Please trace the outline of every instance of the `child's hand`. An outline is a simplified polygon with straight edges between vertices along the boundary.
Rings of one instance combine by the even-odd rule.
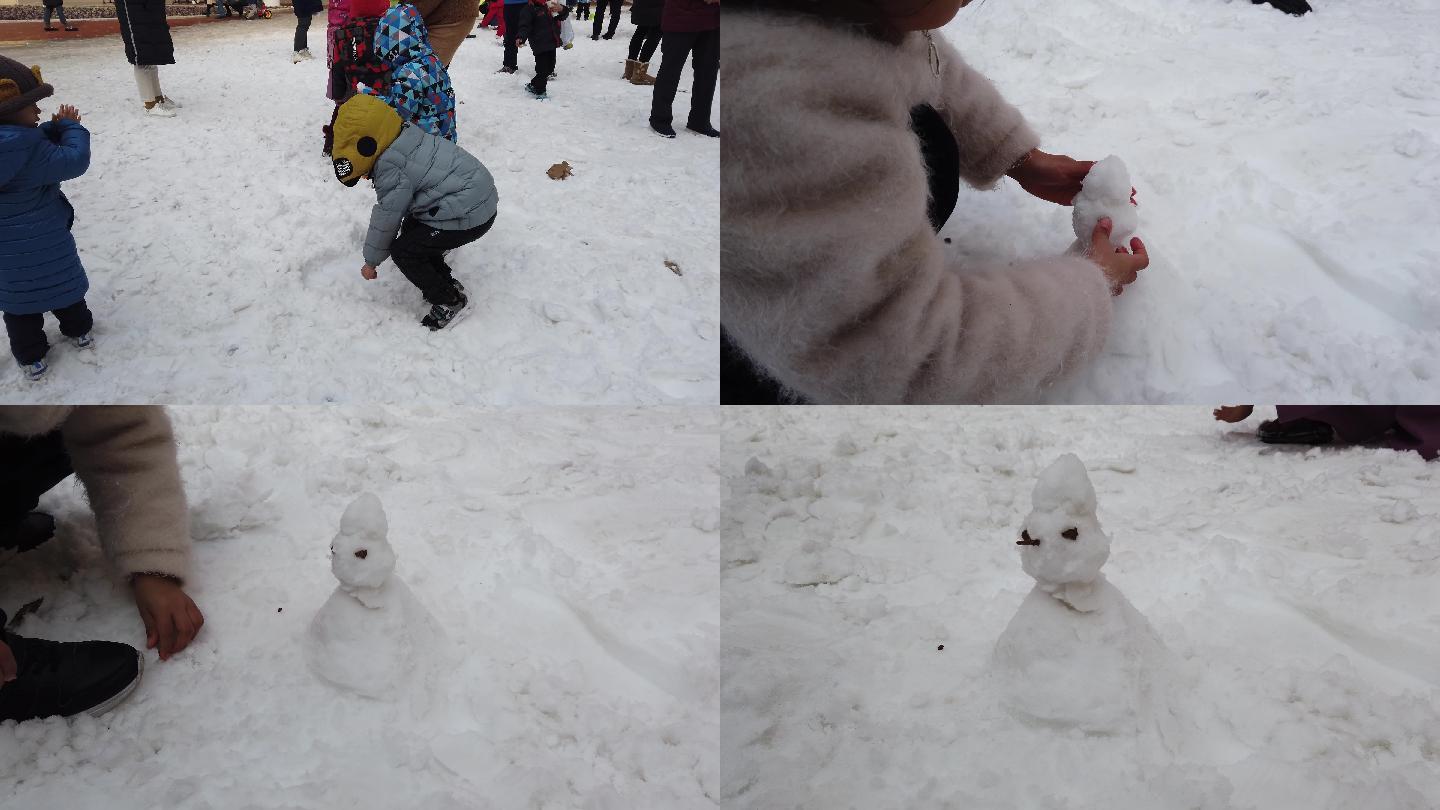
[[[58,112],[52,115],[52,122],[57,122],[63,119],[73,120],[77,123],[81,121],[81,117],[76,107],[72,105],[61,105]]]
[[[4,642],[0,642],[0,683],[6,683],[15,679],[18,674],[18,665],[11,650]]]
[[[1253,412],[1254,406],[1248,405],[1241,405],[1237,406],[1222,406],[1218,407],[1213,411],[1213,415],[1216,420],[1231,423],[1237,423],[1249,417]]]
[[[378,274],[376,268],[372,265],[367,263],[361,267],[361,275],[366,280],[375,280]]]
[[[1134,254],[1122,247],[1111,247],[1109,237],[1113,224],[1111,218],[1105,217],[1098,222],[1092,235],[1092,243],[1087,255],[1090,260],[1100,266],[1111,287],[1112,295],[1117,296],[1123,292],[1123,288],[1136,280],[1139,272],[1149,265],[1148,253],[1143,243],[1138,237],[1132,238],[1130,244]]]
[[[197,635],[204,622],[203,616],[196,605],[175,580],[163,576],[148,574],[136,574],[131,581],[138,610],[146,627],[147,649],[158,648],[160,659],[167,660],[172,655],[185,649]]]

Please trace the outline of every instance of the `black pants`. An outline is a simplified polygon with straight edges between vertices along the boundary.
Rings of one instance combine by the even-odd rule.
[[[693,53],[692,65],[694,75],[691,106],[687,124],[697,128],[710,125],[711,111],[719,68],[720,30],[700,32],[668,32],[663,34],[662,60],[652,98],[651,123],[669,125],[672,120],[672,106],[686,59]]]
[[[522,13],[528,13],[529,4],[505,4],[502,11],[504,19],[505,31],[503,39],[504,48],[503,63],[504,67],[513,68],[518,68],[518,50],[516,44],[516,35]]]
[[[308,49],[308,31],[310,27],[313,15],[307,14],[302,15],[297,13],[296,16],[297,24],[294,37],[294,50],[297,52]]]
[[[622,4],[622,0],[596,0],[592,36],[599,36],[601,31],[607,7],[608,6],[611,13],[611,18],[607,33],[613,35],[617,28],[620,20]]]
[[[59,430],[38,437],[26,438],[12,435],[0,436],[0,537],[10,536],[9,529],[22,520],[38,506],[39,498],[74,473]]]
[[[412,217],[407,217],[391,247],[391,257],[404,276],[422,292],[426,301],[432,304],[448,305],[458,302],[458,295],[452,285],[453,271],[444,260],[446,252],[478,240],[488,232],[494,223],[495,217],[475,228],[461,231],[435,229]]]
[[[52,11],[57,14],[62,26],[69,27],[70,25],[63,11],[63,5],[53,6],[46,6],[44,10],[44,27],[49,28],[51,24]]]
[[[586,20],[590,19],[590,2],[579,2],[577,5],[577,19]]]
[[[628,59],[637,60],[648,63],[659,46],[662,36],[659,26],[637,26],[629,45]]]
[[[555,50],[549,50],[535,53],[535,64],[536,76],[531,80],[531,84],[539,93],[545,93],[548,80],[555,69],[557,56]]]
[[[18,315],[4,312],[3,319],[8,335],[12,353],[21,365],[30,365],[44,358],[48,352],[49,346],[44,329],[44,313]],[[93,316],[82,299],[77,303],[52,312],[59,321],[61,333],[68,337],[80,337],[89,333],[93,327]]]

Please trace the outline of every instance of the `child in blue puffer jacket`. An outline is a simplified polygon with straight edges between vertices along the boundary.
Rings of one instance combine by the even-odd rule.
[[[375,35],[375,54],[391,67],[389,90],[380,95],[400,116],[404,122],[415,124],[428,133],[457,142],[455,95],[445,67],[431,46],[427,29],[417,7],[403,3],[390,9],[380,18]],[[362,87],[360,92],[371,93],[370,88]]]
[[[53,87],[43,82],[39,67],[30,68],[0,55],[0,305],[12,352],[30,380],[39,380],[47,370],[45,360],[49,347],[44,328],[44,312],[51,312],[59,319],[61,332],[81,349],[92,347],[92,317],[85,303],[88,281],[70,230],[75,212],[58,185],[85,174],[90,161],[89,134],[75,108],[64,104],[51,120],[41,125],[37,102],[53,94]]]

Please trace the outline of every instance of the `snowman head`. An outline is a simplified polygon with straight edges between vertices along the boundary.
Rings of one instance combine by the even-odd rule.
[[[1088,583],[1095,579],[1109,555],[1110,538],[1102,531],[1095,514],[1096,496],[1083,463],[1074,454],[1065,454],[1042,472],[1032,493],[1032,510],[1024,521],[1020,539],[1022,568],[1043,586],[1053,587],[1073,583]]]
[[[370,493],[364,493],[351,503],[342,517],[340,528],[331,545],[331,565],[333,573],[344,589],[377,588],[383,585],[393,571],[396,559],[387,538],[388,524],[380,499]]]

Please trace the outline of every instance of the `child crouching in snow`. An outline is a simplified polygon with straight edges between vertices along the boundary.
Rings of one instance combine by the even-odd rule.
[[[58,184],[84,175],[90,160],[89,134],[75,108],[64,104],[49,122],[40,124],[38,101],[53,94],[52,86],[43,82],[39,68],[29,68],[0,55],[0,307],[13,354],[29,379],[38,380],[48,371],[45,360],[49,347],[44,328],[44,312],[52,312],[59,320],[61,332],[80,349],[92,348],[92,317],[84,299],[89,283],[71,232],[75,212]]]
[[[474,242],[490,230],[497,214],[498,194],[491,174],[480,161],[453,143],[406,122],[389,106],[375,96],[358,94],[340,106],[334,129],[333,164],[338,181],[353,187],[361,178],[372,178],[377,195],[363,252],[362,278],[374,281],[378,264],[391,257],[404,276],[421,291],[430,307],[420,322],[434,331],[446,327],[468,303],[462,287],[445,261],[446,251]]]
[[[390,83],[379,95],[408,123],[415,124],[431,134],[453,141],[457,141],[455,96],[446,68],[430,44],[427,28],[416,7],[407,4],[393,7],[380,18],[375,37],[375,52],[390,68]],[[373,92],[366,87],[360,92]]]
[[[934,30],[946,25],[970,0],[730,0],[721,47],[726,65],[727,121],[735,137],[722,144],[721,241],[726,252],[722,293],[722,403],[749,404],[794,400],[822,403],[963,403],[1034,400],[1055,383],[1093,363],[1106,345],[1113,299],[1149,263],[1142,242],[1111,246],[1112,222],[1102,219],[1090,237],[1088,256],[1056,256],[1019,260],[1005,267],[969,267],[946,248],[938,233],[956,207],[961,182],[983,189],[1009,177],[1032,196],[1070,206],[1092,164],[1038,150],[1039,137],[1016,110]]]
[[[541,99],[545,98],[548,80],[556,66],[556,52],[562,45],[560,22],[567,18],[570,10],[558,0],[531,0],[520,16],[516,34],[516,45],[521,48],[528,42],[534,55],[536,75],[525,87],[526,91]]]

